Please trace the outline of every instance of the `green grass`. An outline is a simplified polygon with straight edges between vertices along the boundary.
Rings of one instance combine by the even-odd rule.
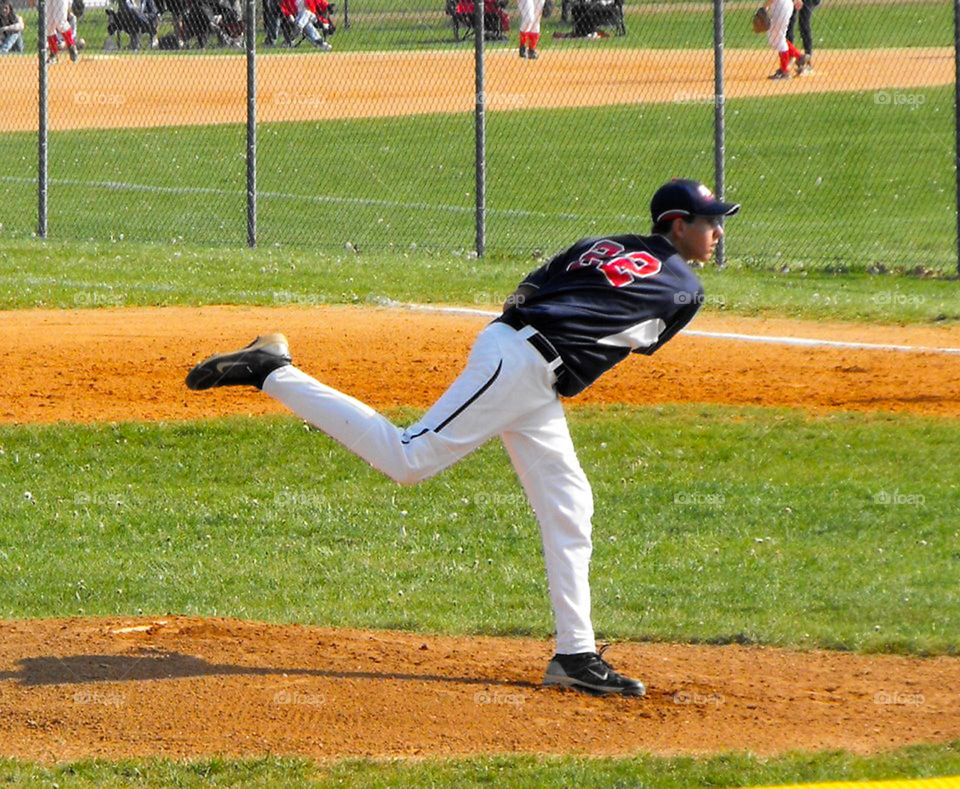
[[[697,759],[689,757],[660,758],[647,756],[624,759],[597,759],[570,757],[497,756],[470,759],[381,762],[366,760],[350,760],[323,766],[304,759],[273,757],[254,760],[211,759],[191,763],[157,759],[116,762],[97,760],[47,767],[14,760],[0,760],[0,780],[19,786],[87,787],[92,786],[196,787],[203,786],[346,786],[450,787],[504,785],[523,787],[558,786],[609,787],[631,786],[641,789],[688,789],[693,786],[752,786],[829,780],[862,780],[928,778],[960,773],[960,745],[954,744],[916,746],[867,757],[838,752],[800,753],[771,758],[734,754]]]
[[[435,632],[548,636],[552,630],[537,529],[504,454],[496,442],[418,488],[398,488],[324,437],[291,418],[235,419],[203,423],[0,427],[0,617],[179,613]],[[956,575],[960,491],[954,471],[960,464],[960,424],[946,420],[837,414],[821,418],[774,410],[681,406],[656,408],[575,409],[571,422],[575,441],[595,491],[594,618],[600,637],[698,642],[740,641],[795,646],[920,653],[956,653],[960,606],[956,585],[943,582]]]
[[[874,93],[790,96],[777,101],[746,99],[728,102],[728,196],[744,204],[743,213],[731,222],[727,252],[732,260],[777,269],[786,264],[833,270],[864,270],[876,264],[895,271],[930,270],[946,274],[956,270],[951,134],[952,88],[918,90],[924,101],[911,107],[877,103]],[[473,247],[471,118],[465,115],[430,116],[314,123],[265,124],[261,129],[259,235],[262,246],[278,244],[342,250],[348,242],[364,251],[467,250]],[[555,250],[581,236],[648,228],[648,196],[669,174],[684,173],[710,181],[712,108],[695,104],[658,105],[492,113],[489,121],[488,248],[525,253]],[[246,239],[243,182],[243,129],[237,125],[196,128],[61,132],[51,135],[50,233],[52,238],[145,240],[208,245],[242,245]],[[6,134],[11,164],[0,184],[0,222],[3,238],[25,238],[35,229],[34,140],[30,134]],[[811,133],[792,137],[788,147],[773,130],[795,124],[800,117]],[[595,126],[606,130],[602,139],[590,145],[589,163],[584,163],[584,133]],[[306,145],[317,154],[308,164],[301,155]],[[692,141],[688,146],[667,145],[674,138]]]
[[[952,46],[952,10],[943,1],[918,3],[882,3],[851,6],[825,5],[818,9],[814,18],[814,31],[818,48],[877,48],[901,46]],[[351,28],[343,29],[342,2],[334,19],[340,28],[331,40],[337,51],[428,49],[472,46],[471,41],[454,44],[450,19],[443,12],[444,0],[405,0],[399,3],[363,3],[351,10]],[[615,48],[691,48],[712,46],[712,10],[708,2],[698,11],[653,10],[647,3],[627,3],[626,16],[627,34],[602,41],[553,40],[554,33],[570,31],[572,24],[561,21],[559,6],[553,16],[542,21],[545,47],[598,49]],[[725,14],[726,44],[730,47],[766,47],[766,40],[751,33],[749,21],[753,9],[736,7]],[[101,51],[106,37],[106,16],[101,9],[90,9],[81,20],[78,33],[86,39],[90,51]],[[27,24],[27,52],[36,52],[36,12],[26,9],[20,12]],[[510,5],[511,27],[509,43],[491,42],[490,48],[511,47],[516,42],[519,19],[514,3]],[[169,15],[164,16],[160,34],[172,31]],[[225,50],[210,47],[205,53],[222,55]],[[262,28],[262,8],[258,2],[257,15]],[[174,53],[155,53],[161,57],[178,56]],[[294,52],[307,51],[304,44]],[[276,53],[285,54],[288,50],[278,49]]]
[[[343,252],[337,255],[300,248],[265,248],[256,250],[128,243],[0,241],[0,309],[32,307],[61,308],[154,305],[248,304],[268,306],[342,304],[382,304],[390,301],[459,304],[496,312],[520,280],[540,263],[529,256],[492,255],[482,260],[449,254],[417,252],[391,255]],[[856,273],[826,273],[795,266],[791,261],[786,272],[775,273],[742,264],[720,269],[710,265],[698,272],[708,293],[702,313],[892,323],[950,323],[960,319],[956,280]]]

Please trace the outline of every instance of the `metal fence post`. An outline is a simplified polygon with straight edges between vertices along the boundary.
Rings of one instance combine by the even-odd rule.
[[[37,6],[38,14],[38,63],[39,75],[38,98],[38,213],[37,236],[46,239],[48,231],[47,192],[48,187],[47,158],[48,149],[47,96],[47,85],[45,0],[38,0]]]
[[[484,50],[485,46],[484,29],[484,0],[474,0],[475,4],[475,118],[476,162],[476,252],[479,258],[485,254],[486,228],[485,181],[485,111],[486,99],[485,95]]]
[[[954,0],[954,34],[955,56],[955,110],[954,114],[955,132],[955,148],[956,192],[955,206],[957,214],[956,218],[957,246],[957,272],[960,276],[960,0]]]
[[[725,105],[724,82],[724,35],[723,0],[714,0],[714,66],[715,72],[714,101],[714,142],[715,192],[718,199],[723,200],[725,189]],[[725,238],[721,237],[716,248],[716,264],[721,267],[725,265]]]
[[[256,136],[257,127],[256,118],[256,0],[246,0],[245,15],[246,44],[247,88],[246,169],[246,184],[247,242],[249,247],[255,247],[257,231],[256,225],[257,217],[256,166],[257,147]]]

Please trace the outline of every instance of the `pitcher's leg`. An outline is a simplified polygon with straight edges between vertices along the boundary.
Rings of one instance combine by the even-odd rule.
[[[262,390],[282,402],[295,413],[318,427],[374,467],[401,484],[411,484],[434,475],[484,443],[522,415],[556,397],[545,382],[547,374],[542,358],[511,328],[497,324],[484,330],[475,343],[465,368],[442,396],[418,422],[403,431],[364,403],[321,383],[290,365],[274,370],[263,382]]]
[[[540,527],[551,601],[555,617],[557,633],[556,653],[567,654],[595,652],[595,638],[590,616],[591,600],[589,581],[589,569],[592,550],[591,538],[593,506],[592,491],[577,458],[560,401],[555,400],[511,426],[501,437],[537,517]]]

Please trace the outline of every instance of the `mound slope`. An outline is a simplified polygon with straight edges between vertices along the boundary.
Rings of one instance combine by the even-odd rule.
[[[0,752],[8,756],[47,762],[103,757],[299,754],[323,760],[354,756],[385,757],[524,752],[602,755],[704,753],[735,749],[770,755],[792,749],[844,748],[865,753],[905,744],[960,739],[960,711],[953,691],[960,683],[960,661],[954,658],[927,659],[731,646],[722,647],[624,643],[609,652],[619,668],[644,678],[650,690],[646,700],[599,698],[539,686],[552,645],[544,641],[485,637],[442,637],[383,631],[335,630],[303,626],[170,616],[151,619],[78,619],[0,622]]]

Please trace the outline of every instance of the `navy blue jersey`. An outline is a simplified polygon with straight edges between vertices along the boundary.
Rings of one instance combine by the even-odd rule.
[[[523,283],[532,287],[533,293],[507,309],[505,315],[535,328],[555,346],[564,362],[557,383],[558,395],[574,396],[632,352],[652,354],[692,319],[704,299],[701,283],[669,242],[661,236],[624,235],[581,240],[529,275]]]

